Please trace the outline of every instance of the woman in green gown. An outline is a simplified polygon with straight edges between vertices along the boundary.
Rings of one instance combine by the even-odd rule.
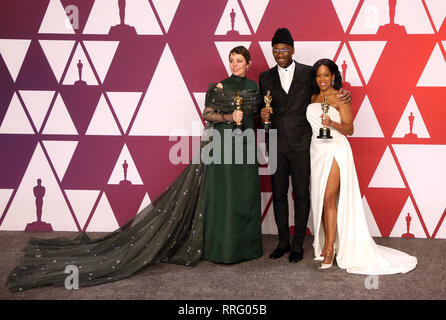
[[[249,163],[249,150],[256,150],[256,148],[249,148],[248,143],[255,145],[253,113],[234,110],[231,114],[216,114],[208,98],[203,115],[205,120],[214,122],[214,128],[221,138],[221,156],[220,163],[213,163],[206,166],[205,185],[204,245],[203,252],[203,258],[217,263],[234,263],[257,258],[262,255],[261,226],[261,194],[257,162]],[[224,90],[236,92],[247,90],[258,90],[256,82],[246,78],[246,72],[251,62],[249,51],[243,45],[230,50],[229,61],[232,75],[219,83],[218,87]],[[242,118],[243,130],[252,129],[252,134],[243,139],[243,143],[238,144],[232,134],[234,120]],[[239,164],[235,164],[235,155],[237,151],[241,151],[243,155],[243,161]],[[230,163],[225,163],[224,156],[229,151],[232,155]]]
[[[212,146],[212,141],[206,139],[212,131],[224,134],[224,129],[233,129],[232,120],[238,121],[242,119],[245,130],[253,127],[253,113],[257,111],[260,103],[260,96],[255,82],[245,78],[246,70],[250,63],[249,52],[244,48],[237,47],[232,50],[230,56],[231,69],[234,74],[217,85],[211,86],[206,95],[206,106],[203,116],[209,122],[204,132],[200,150],[192,161],[166,190],[125,224],[118,229],[97,239],[90,239],[84,231],[74,239],[65,238],[43,239],[32,238],[24,249],[24,256],[21,264],[13,269],[7,278],[6,285],[11,291],[20,291],[47,285],[66,286],[72,270],[77,270],[77,287],[84,287],[117,281],[132,275],[148,265],[164,262],[193,266],[201,260],[206,260],[218,263],[235,263],[256,258],[262,256],[260,193],[258,170],[256,162],[249,164],[204,164],[202,153],[206,147]],[[225,144],[231,151],[236,151],[236,144],[230,139],[225,139],[221,145],[224,150]],[[235,111],[234,96],[239,96],[243,98],[242,111]],[[246,152],[247,144],[244,141],[242,149]]]

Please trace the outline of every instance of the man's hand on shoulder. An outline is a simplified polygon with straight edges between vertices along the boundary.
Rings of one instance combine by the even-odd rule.
[[[351,93],[348,91],[342,88],[340,88],[340,89],[336,97],[337,97],[338,101],[342,103],[350,103],[352,100]]]

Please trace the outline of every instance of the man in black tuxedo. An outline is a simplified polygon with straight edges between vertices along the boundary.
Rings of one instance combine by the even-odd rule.
[[[294,41],[288,29],[280,28],[275,32],[272,42],[272,49],[274,58],[277,63],[276,66],[260,74],[259,81],[259,89],[263,97],[269,89],[272,99],[271,106],[273,110],[271,114],[268,109],[262,108],[261,113],[262,121],[271,115],[271,128],[277,130],[277,170],[271,177],[273,196],[273,206],[275,219],[278,229],[279,243],[276,249],[268,256],[272,259],[279,258],[290,250],[289,262],[297,262],[303,259],[303,245],[310,208],[309,189],[310,165],[310,145],[312,133],[311,127],[306,118],[306,110],[311,101],[313,90],[313,67],[295,62],[292,57],[294,53]],[[295,227],[294,236],[290,245],[288,197],[289,181],[290,174],[294,196],[294,215]],[[349,92],[344,91],[338,98],[345,99],[351,99]]]

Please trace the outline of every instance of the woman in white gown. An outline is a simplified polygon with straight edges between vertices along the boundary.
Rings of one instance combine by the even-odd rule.
[[[307,110],[307,118],[312,127],[313,133],[310,150],[311,168],[311,205],[314,227],[314,248],[315,260],[322,261],[321,269],[330,268],[335,260],[340,268],[345,269],[350,273],[377,275],[401,273],[409,272],[416,267],[417,258],[397,250],[377,245],[370,234],[365,216],[351,148],[346,136],[353,134],[353,119],[351,103],[341,103],[335,98],[342,85],[341,75],[336,64],[328,59],[321,59],[314,65],[315,79],[319,91],[312,96],[312,101]],[[319,139],[319,130],[323,125],[327,126],[331,132],[332,139]],[[326,117],[322,113],[321,105],[325,97],[330,106]]]

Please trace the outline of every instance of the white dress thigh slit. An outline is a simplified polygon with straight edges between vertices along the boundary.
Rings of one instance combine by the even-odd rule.
[[[314,232],[314,241],[313,245],[315,257],[320,257],[325,239],[322,223],[322,216],[324,193],[328,178],[334,158],[338,164],[340,172],[340,185],[337,203],[337,229],[335,242],[336,260],[338,266],[350,273],[377,275],[404,273],[409,272],[417,266],[417,258],[397,250],[378,245],[374,241],[369,231],[365,215],[351,147],[346,137],[334,128],[330,128],[333,139],[318,139],[322,112],[320,103],[313,103],[308,106],[307,113],[307,118],[312,127],[313,133],[310,149],[311,167],[310,190]],[[341,122],[340,115],[336,108],[330,106],[328,114],[333,121]]]

